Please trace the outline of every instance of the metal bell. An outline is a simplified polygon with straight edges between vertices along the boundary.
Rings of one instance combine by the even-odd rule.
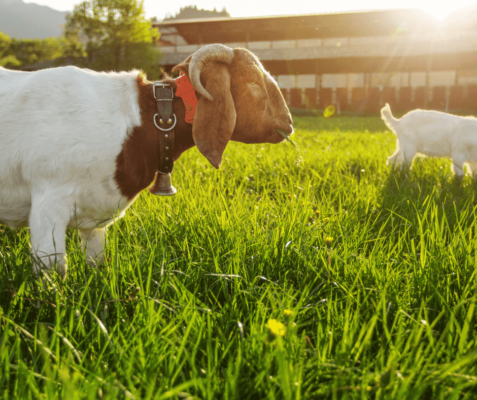
[[[156,172],[155,179],[153,185],[149,189],[150,193],[160,196],[168,196],[175,195],[178,191],[172,186],[171,175],[170,173],[166,174],[160,172]]]

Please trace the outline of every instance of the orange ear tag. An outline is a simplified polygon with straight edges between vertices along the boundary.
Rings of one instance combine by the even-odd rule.
[[[186,75],[182,75],[175,79],[177,87],[176,96],[181,97],[184,103],[186,110],[185,122],[192,124],[195,116],[196,107],[198,102],[195,91],[189,79]]]

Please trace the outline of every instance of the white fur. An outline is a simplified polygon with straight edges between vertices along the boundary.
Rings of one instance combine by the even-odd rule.
[[[477,119],[473,117],[462,117],[436,111],[414,110],[406,114],[400,119],[394,118],[388,104],[381,109],[381,116],[386,124],[397,136],[397,148],[394,154],[387,159],[387,163],[396,166],[410,166],[416,154],[434,157],[448,157],[452,159],[452,170],[461,178],[464,174],[464,164],[467,164],[471,174],[475,176],[477,172]]]
[[[32,72],[18,72],[0,68],[0,221],[14,227],[30,226],[32,252],[42,263],[35,263],[35,272],[43,262],[50,269],[57,260],[58,271],[64,275],[66,271],[65,242],[65,228],[78,228],[84,247],[89,239],[87,257],[89,261],[103,252],[104,228],[116,218],[122,216],[130,203],[120,192],[114,179],[116,159],[126,138],[133,128],[141,124],[140,110],[138,102],[137,71],[125,73],[102,73],[71,67],[66,67]]]

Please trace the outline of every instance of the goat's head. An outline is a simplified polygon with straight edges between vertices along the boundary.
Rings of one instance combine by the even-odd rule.
[[[279,143],[285,138],[278,133],[277,128],[288,135],[293,134],[292,118],[277,84],[264,68],[256,56],[246,49],[232,49],[219,44],[204,46],[196,52],[183,63],[176,66],[172,71],[181,71],[189,76],[192,84],[200,96],[192,131],[194,141],[199,150],[216,168],[220,167],[223,152],[229,140],[247,143]]]

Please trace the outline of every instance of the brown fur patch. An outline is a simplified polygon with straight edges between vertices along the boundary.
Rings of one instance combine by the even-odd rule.
[[[116,159],[116,166],[115,179],[122,195],[131,200],[141,191],[148,187],[153,181],[158,166],[159,156],[159,130],[155,127],[153,119],[157,109],[152,90],[152,83],[145,80],[140,74],[137,79],[138,89],[138,99],[141,112],[142,125],[133,129],[128,138],[124,143],[121,151]],[[176,161],[184,151],[194,146],[194,142],[192,138],[192,126],[185,122],[185,108],[181,99],[174,97],[173,108],[177,118],[177,124],[174,130],[175,138],[175,144],[174,158]],[[164,79],[172,85],[175,92],[176,87],[172,79]]]

